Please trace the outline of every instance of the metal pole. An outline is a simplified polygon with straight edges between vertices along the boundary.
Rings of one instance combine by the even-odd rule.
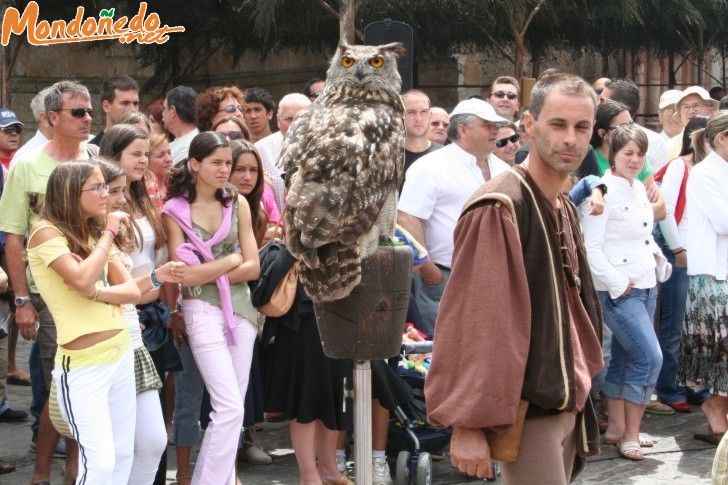
[[[371,379],[370,362],[366,360],[356,360],[354,368],[354,422],[355,444],[355,480],[357,484],[362,485],[370,484],[372,480],[372,448],[371,403]]]

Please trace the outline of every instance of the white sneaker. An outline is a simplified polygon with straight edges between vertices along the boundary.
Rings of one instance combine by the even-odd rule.
[[[393,483],[391,476],[390,469],[388,463],[385,458],[374,458],[372,464],[372,485],[392,485]]]
[[[346,459],[345,457],[341,457],[337,455],[336,458],[336,464],[338,471],[344,475],[348,474],[347,473],[347,464]]]

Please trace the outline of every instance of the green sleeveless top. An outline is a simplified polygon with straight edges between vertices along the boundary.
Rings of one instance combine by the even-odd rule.
[[[247,282],[230,284],[233,310],[236,314],[243,316],[254,324],[257,322],[257,311],[251,302],[250,290]],[[233,203],[232,219],[229,233],[225,239],[212,248],[212,252],[215,259],[219,259],[239,250],[238,227],[238,202],[236,198]],[[221,309],[220,298],[216,282],[214,279],[212,282],[198,286],[183,288],[182,295],[184,299],[199,299],[217,307]],[[213,234],[193,222],[193,226],[197,235],[204,241],[211,239]],[[190,242],[186,235],[185,241]]]

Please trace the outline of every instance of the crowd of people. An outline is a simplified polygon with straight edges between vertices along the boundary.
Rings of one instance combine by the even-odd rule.
[[[327,87],[318,77],[276,102],[266,89],[213,86],[200,93],[179,85],[141,112],[138,83],[124,74],[105,79],[99,95],[106,125],[92,135],[92,96],[84,85],[64,79],[40,91],[30,103],[38,132],[20,147],[23,124],[10,109],[0,109],[2,271],[0,285],[12,312],[10,336],[0,339],[1,370],[32,389],[34,484],[50,483],[53,454],[66,454],[65,483],[165,484],[168,444],[175,445],[178,484],[238,484],[237,459],[261,466],[274,461],[255,439],[265,421],[288,421],[302,484],[349,484],[345,446],[350,419],[342,410],[344,378],[351,375],[351,364],[324,356],[311,301],[299,283],[292,307],[279,317],[262,317],[258,311],[295,262],[283,244],[286,187],[278,160],[290,125]],[[639,433],[644,412],[669,415],[701,405],[708,427],[694,438],[717,446],[715,473],[724,473],[728,456],[728,359],[721,345],[728,332],[728,195],[721,187],[728,178],[728,111],[701,86],[663,92],[659,105],[660,134],[634,123],[641,103],[639,87],[629,79],[600,79],[591,86],[579,77],[548,70],[538,81],[524,110],[519,81],[506,75],[494,79],[488,96],[463,99],[450,111],[432,105],[427,93],[413,88],[401,94],[405,109],[404,175],[396,221],[422,254],[413,276],[408,320],[422,337],[436,341],[425,389],[430,423],[453,428],[450,460],[463,472],[481,477],[492,474],[491,459],[502,456],[503,436],[518,429],[519,459],[502,461],[504,483],[567,483],[602,445],[615,445],[624,459],[640,461],[652,441]],[[385,448],[390,409],[408,395],[384,361],[374,366],[373,465],[375,484],[392,484]],[[28,376],[15,364],[14,349],[17,336],[32,341]],[[0,422],[24,421],[28,413],[10,408],[13,395],[5,389],[0,404]],[[0,463],[0,473],[10,473],[12,465]],[[193,466],[192,449],[200,444],[200,452]]]

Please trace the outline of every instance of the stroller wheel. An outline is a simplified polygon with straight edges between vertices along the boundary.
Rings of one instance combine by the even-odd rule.
[[[422,452],[419,456],[417,464],[417,476],[416,485],[432,485],[432,462],[430,454],[426,452]]]
[[[409,451],[403,450],[398,455],[396,466],[395,475],[395,485],[410,485],[410,472],[409,467],[410,463],[411,455]]]

